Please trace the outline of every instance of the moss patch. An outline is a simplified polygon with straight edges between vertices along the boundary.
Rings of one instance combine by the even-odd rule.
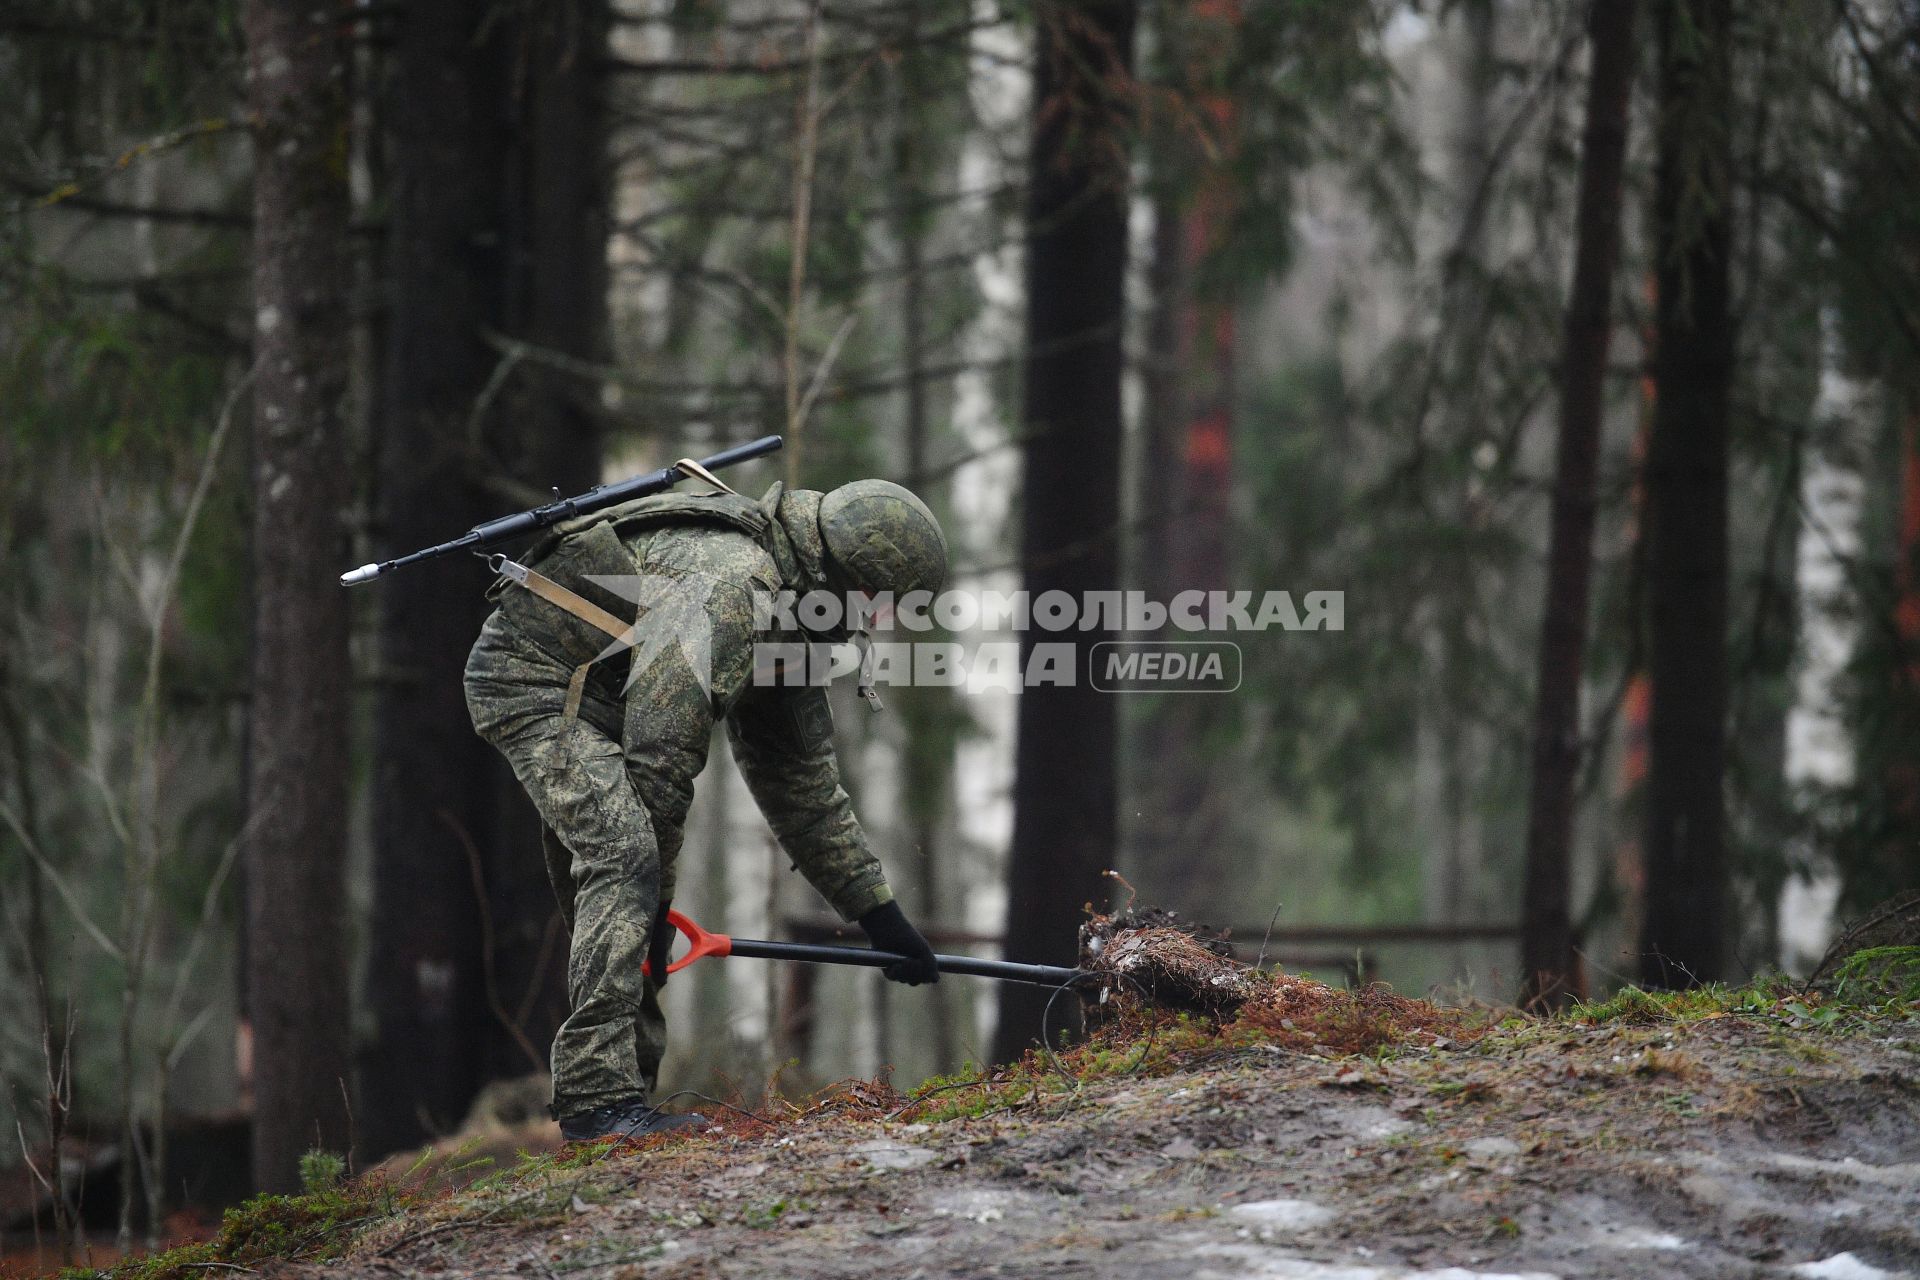
[[[338,1256],[364,1228],[399,1215],[417,1203],[415,1197],[397,1191],[382,1179],[365,1178],[332,1184],[301,1195],[260,1195],[225,1212],[219,1232],[210,1240],[188,1244],[154,1255],[125,1260],[104,1273],[75,1268],[61,1274],[71,1280],[89,1280],[104,1275],[119,1280],[184,1280],[231,1267],[252,1268],[269,1261],[323,1260]]]

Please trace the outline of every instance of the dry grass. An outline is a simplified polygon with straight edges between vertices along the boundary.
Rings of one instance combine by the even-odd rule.
[[[1298,1036],[1301,1046],[1331,1054],[1368,1054],[1393,1045],[1442,1042],[1461,1043],[1479,1038],[1487,1029],[1485,1021],[1467,1012],[1401,996],[1378,982],[1352,991],[1332,988],[1318,982],[1276,974],[1267,978],[1267,990],[1243,1007],[1235,1025],[1258,1031],[1282,1045]]]

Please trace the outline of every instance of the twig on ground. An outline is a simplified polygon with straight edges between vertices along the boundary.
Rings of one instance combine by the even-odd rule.
[[[1284,902],[1277,902],[1270,917],[1254,966],[1256,970],[1263,969],[1265,955],[1279,915],[1284,906]]]
[[[389,1257],[403,1249],[430,1238],[456,1230],[511,1226],[512,1222],[499,1220],[490,1215],[473,1219],[458,1219],[442,1222],[401,1237],[378,1250],[375,1257]]]

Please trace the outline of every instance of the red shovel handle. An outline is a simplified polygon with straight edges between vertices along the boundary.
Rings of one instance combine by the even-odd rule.
[[[899,954],[867,948],[743,939],[706,931],[678,911],[668,910],[666,921],[689,940],[688,953],[668,966],[668,973],[675,973],[703,957],[736,955],[751,958],[873,967],[884,967],[908,958]],[[941,972],[1058,987],[1080,983],[1095,976],[1079,969],[937,954],[934,959]],[[643,963],[643,972],[651,974],[651,969]]]
[[[730,936],[706,931],[679,911],[670,909],[666,916],[667,923],[686,937],[690,945],[687,954],[668,965],[667,972],[672,975],[705,956],[723,957],[731,954],[733,941]],[[651,977],[650,961],[643,964],[642,972]]]

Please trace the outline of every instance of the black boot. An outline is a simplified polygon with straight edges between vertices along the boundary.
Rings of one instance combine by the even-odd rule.
[[[562,1117],[560,1123],[563,1140],[570,1142],[591,1141],[608,1137],[633,1138],[707,1124],[706,1117],[697,1113],[667,1113],[636,1099]]]

